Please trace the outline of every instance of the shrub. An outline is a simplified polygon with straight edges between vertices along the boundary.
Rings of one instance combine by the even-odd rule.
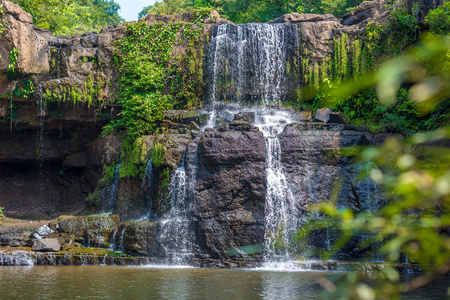
[[[431,32],[439,34],[450,34],[450,2],[446,2],[441,6],[436,9],[430,11],[425,19],[425,24],[428,25]]]

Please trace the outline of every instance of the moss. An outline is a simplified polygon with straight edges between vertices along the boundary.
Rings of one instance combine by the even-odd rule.
[[[54,84],[50,87],[44,88],[44,98],[46,103],[51,102],[72,102],[74,105],[80,103],[88,106],[89,107],[94,106],[98,106],[109,102],[110,101],[103,98],[103,92],[105,87],[103,79],[100,73],[94,73],[90,72],[84,83],[79,86],[73,85],[72,86],[63,84],[59,85]]]
[[[126,138],[122,143],[122,162],[119,169],[120,178],[143,176],[145,170],[145,166],[147,153],[147,149],[143,138],[138,138],[134,139],[130,138]]]
[[[160,168],[164,161],[166,152],[167,150],[166,146],[158,142],[154,144],[151,150],[151,158],[153,166],[157,168]]]

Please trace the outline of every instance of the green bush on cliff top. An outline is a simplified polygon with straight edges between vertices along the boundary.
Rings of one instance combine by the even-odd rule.
[[[430,31],[439,34],[450,34],[450,2],[446,2],[441,6],[436,9],[430,11],[426,18],[425,23],[430,27]]]
[[[23,9],[32,15],[34,23],[39,27],[49,30],[56,35],[70,35],[92,31],[99,31],[102,27],[119,23],[125,20],[118,15],[120,5],[111,0],[35,0],[31,1],[27,0],[8,0],[17,4]]]

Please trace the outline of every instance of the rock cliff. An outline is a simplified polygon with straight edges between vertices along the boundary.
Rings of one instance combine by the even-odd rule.
[[[72,36],[56,36],[33,25],[31,16],[14,4],[0,0],[8,28],[0,37],[0,206],[5,207],[4,214],[15,216],[54,218],[64,214],[107,212],[114,211],[115,216],[72,217],[56,220],[53,225],[59,236],[67,240],[71,237],[87,246],[107,247],[112,244],[119,250],[138,255],[164,258],[167,253],[164,226],[167,216],[180,217],[172,209],[174,205],[174,170],[183,170],[186,182],[185,209],[188,223],[179,234],[188,238],[196,259],[228,259],[232,257],[248,257],[241,249],[248,246],[260,246],[266,243],[265,228],[267,185],[267,139],[278,139],[280,148],[279,158],[289,190],[295,197],[294,214],[300,224],[310,205],[330,198],[337,181],[342,187],[336,198],[340,205],[357,210],[370,210],[382,204],[380,193],[372,182],[355,180],[361,167],[351,164],[352,158],[342,155],[342,148],[376,143],[382,138],[344,124],[337,113],[323,118],[317,115],[314,123],[311,112],[298,113],[294,123],[286,125],[278,136],[265,136],[256,125],[254,114],[235,114],[222,112],[215,125],[202,131],[211,111],[168,111],[160,125],[162,133],[142,137],[145,161],[152,157],[151,150],[156,145],[165,149],[160,165],[149,163],[144,174],[122,179],[119,168],[123,158],[121,135],[101,135],[103,126],[120,115],[120,107],[116,104],[118,71],[114,61],[114,42],[127,35],[126,23],[105,27],[101,31]],[[335,16],[291,13],[274,20],[269,24],[289,24],[281,31],[272,31],[284,45],[272,44],[270,48],[285,58],[275,73],[263,74],[262,62],[270,55],[254,48],[240,49],[236,46],[243,37],[253,38],[252,32],[271,25],[233,25],[213,11],[205,18],[202,29],[204,48],[211,51],[205,57],[205,83],[197,90],[210,101],[228,99],[225,90],[242,101],[265,100],[272,103],[287,99],[305,84],[300,64],[303,54],[299,52],[300,47],[308,53],[309,65],[323,61],[333,53],[333,40],[345,34],[354,37],[364,34],[368,22],[387,22],[389,15],[385,0],[366,1],[339,21]],[[0,241],[5,245],[24,247],[31,233],[28,227],[17,232],[9,228],[0,233]],[[177,22],[193,22],[193,13],[174,16],[149,15],[143,19],[147,24]],[[206,44],[211,32],[212,41],[224,33],[233,35],[224,45],[229,45],[225,52]],[[290,73],[267,96],[261,92],[283,73]],[[419,2],[423,12],[441,1],[408,1],[408,5]],[[230,61],[226,57],[211,69],[211,64],[224,52],[232,53]],[[12,73],[10,55],[15,48],[19,54]],[[246,57],[255,57],[242,64],[241,49]],[[173,55],[183,52],[182,46],[177,45]],[[222,33],[217,24],[229,24]],[[230,71],[227,66],[235,65],[243,68]],[[238,86],[246,79],[246,88]],[[258,71],[246,70],[259,67]]]

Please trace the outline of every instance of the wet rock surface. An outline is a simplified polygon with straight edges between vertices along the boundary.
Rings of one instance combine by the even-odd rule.
[[[296,124],[286,127],[284,131],[279,137],[282,151],[281,158],[286,173],[289,180],[289,185],[293,193],[303,203],[304,209],[310,204],[330,199],[330,193],[335,183],[343,179],[342,187],[339,196],[341,205],[354,208],[361,204],[361,209],[368,209],[372,205],[377,206],[371,201],[376,199],[369,199],[368,192],[378,199],[381,195],[376,195],[376,185],[369,182],[359,183],[355,180],[359,171],[352,163],[352,158],[344,155],[341,151],[347,147],[367,144],[369,137],[364,132],[356,130],[350,126],[339,124],[310,123],[312,124]]]
[[[158,241],[158,237],[160,231],[158,222],[153,222],[146,220],[142,221],[131,221],[123,223],[118,230],[116,236],[116,244],[119,250],[124,251],[133,255],[142,256],[158,257],[163,258],[163,252],[161,245]]]

